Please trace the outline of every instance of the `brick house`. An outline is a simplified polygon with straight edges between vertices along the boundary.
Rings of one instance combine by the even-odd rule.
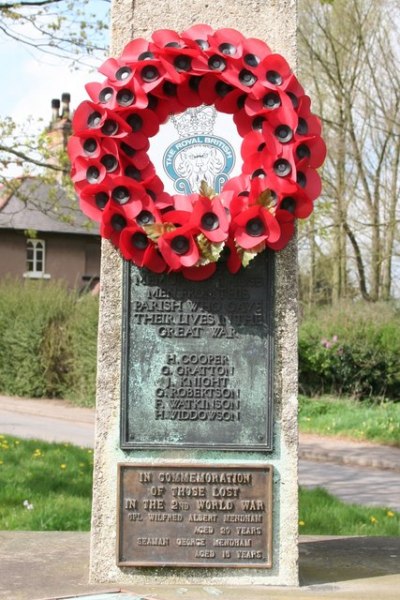
[[[11,276],[29,279],[41,279],[64,280],[68,286],[82,288],[91,286],[99,280],[100,268],[100,239],[97,225],[89,222],[79,209],[78,202],[71,202],[61,181],[48,183],[40,177],[26,176],[14,180],[0,192],[0,277]],[[69,116],[69,94],[63,94],[63,108],[59,115],[60,100],[52,100],[53,117],[47,133],[49,137],[53,156],[56,157],[59,150],[64,148],[71,131],[71,122]]]

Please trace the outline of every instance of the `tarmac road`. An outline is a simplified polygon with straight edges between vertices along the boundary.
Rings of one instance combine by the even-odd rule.
[[[400,512],[400,449],[366,443],[359,443],[310,435],[300,436],[300,454],[299,477],[300,485],[307,488],[322,487],[344,501],[371,506],[383,506]],[[17,437],[55,442],[66,442],[85,447],[94,447],[94,425],[95,413],[94,409],[74,407],[60,400],[35,400],[12,398],[0,396],[0,433],[12,435]]]
[[[343,501],[368,506],[386,507],[400,512],[400,478],[399,473],[388,469],[384,470],[373,468],[357,466],[350,466],[339,464],[318,462],[300,459],[299,466],[299,483],[306,488],[322,487]]]

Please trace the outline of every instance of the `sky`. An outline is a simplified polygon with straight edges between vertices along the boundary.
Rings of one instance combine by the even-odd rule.
[[[0,99],[0,118],[10,116],[19,124],[23,125],[29,132],[33,129],[39,131],[51,121],[51,99],[60,98],[62,93],[67,92],[71,93],[71,105],[74,109],[87,95],[84,88],[85,83],[95,80],[101,80],[105,78],[86,67],[81,67],[77,70],[72,70],[67,61],[36,50],[2,35],[0,39],[0,76],[3,83]],[[105,13],[105,4],[99,0],[95,0],[90,3],[96,6],[101,16],[101,9]],[[28,26],[20,26],[20,33],[32,36],[37,34],[32,32]],[[93,61],[93,66],[99,66],[102,60]],[[36,124],[39,119],[43,120],[40,124]]]

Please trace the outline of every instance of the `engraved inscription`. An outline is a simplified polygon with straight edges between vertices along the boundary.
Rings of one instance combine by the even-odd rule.
[[[268,254],[235,278],[224,270],[213,279],[193,284],[183,279],[181,274],[157,275],[129,264],[124,267],[124,315],[123,336],[121,446],[125,448],[159,447],[213,447],[223,449],[267,450],[272,448],[273,346],[273,258]]]
[[[119,465],[118,562],[120,566],[262,567],[271,568],[272,504],[272,465],[231,465],[222,467],[185,465],[174,466],[126,464]]]
[[[234,338],[239,337],[237,330],[229,324],[224,313],[228,312],[235,322],[235,326],[261,326],[265,318],[263,312],[264,308],[262,299],[252,299],[251,289],[260,288],[264,285],[261,277],[249,277],[246,281],[248,288],[237,288],[229,289],[229,295],[228,299],[210,297],[208,293],[196,293],[196,300],[187,298],[186,289],[179,290],[179,278],[172,299],[168,290],[157,287],[159,281],[154,274],[147,272],[143,274],[136,273],[131,280],[137,285],[156,286],[149,288],[146,297],[142,300],[133,301],[132,308],[132,319],[135,324],[156,326],[157,335],[162,338],[198,338],[205,334],[212,338]],[[220,293],[228,291],[221,288]]]
[[[229,421],[240,420],[240,397],[241,389],[231,389],[231,378],[235,373],[234,367],[230,365],[228,355],[198,354],[173,354],[166,355],[165,365],[161,369],[161,374],[156,391],[155,412],[155,419],[167,420],[192,421]]]

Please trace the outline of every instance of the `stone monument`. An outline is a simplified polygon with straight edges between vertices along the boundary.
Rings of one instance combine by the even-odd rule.
[[[294,241],[279,253],[263,252],[248,268],[233,276],[221,270],[210,280],[193,283],[182,278],[180,274],[158,275],[125,262],[108,241],[103,241],[102,258],[94,486],[91,539],[91,578],[92,582],[142,583],[298,585],[297,441],[297,316],[296,245]],[[208,3],[197,0],[183,1],[117,0],[112,5],[112,56],[117,56],[132,38],[149,38],[154,29],[182,30],[197,22],[240,30],[244,35],[265,40],[274,51],[282,53],[293,67],[296,60],[296,0],[274,0],[246,2],[219,0]],[[165,178],[172,185],[187,185],[186,194],[202,180],[223,181],[234,168],[232,157],[235,144],[214,131],[214,148],[205,142],[205,133],[185,130],[193,115],[189,112],[182,123],[175,122],[179,134],[163,150]],[[182,141],[197,135],[194,154]],[[187,160],[198,161],[190,173],[185,166]],[[213,167],[207,169],[211,151]]]

